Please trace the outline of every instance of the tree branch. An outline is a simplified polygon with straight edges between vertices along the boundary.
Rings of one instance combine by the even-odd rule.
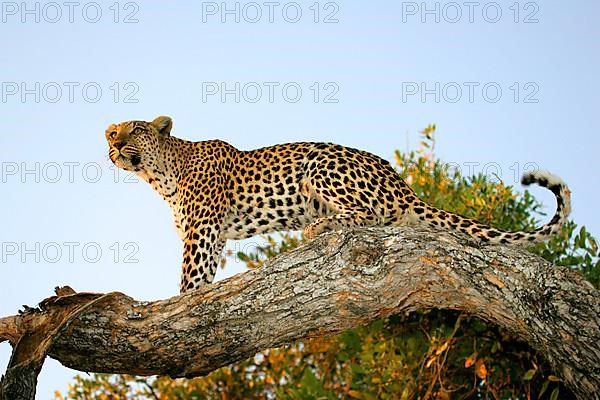
[[[401,227],[383,229],[375,228],[323,235],[306,245],[270,260],[264,267],[238,275],[188,294],[154,302],[139,302],[123,294],[61,293],[42,302],[39,309],[29,309],[20,315],[0,319],[0,340],[9,340],[14,348],[8,371],[0,384],[0,398],[33,398],[21,388],[15,388],[15,373],[36,376],[46,354],[67,366],[82,371],[184,377],[204,375],[218,368],[249,357],[262,350],[279,346],[304,338],[321,336],[342,331],[390,314],[433,308],[460,310],[507,328],[545,357],[579,399],[600,399],[600,294],[578,273],[566,268],[553,266],[536,256],[520,249],[491,245],[483,246],[458,234],[426,228]],[[22,390],[22,397],[13,397]]]

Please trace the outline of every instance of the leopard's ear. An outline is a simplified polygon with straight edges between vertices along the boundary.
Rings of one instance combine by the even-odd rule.
[[[150,123],[158,130],[159,134],[166,137],[170,135],[170,132],[172,128],[172,120],[170,117],[166,116],[160,116],[156,118]]]

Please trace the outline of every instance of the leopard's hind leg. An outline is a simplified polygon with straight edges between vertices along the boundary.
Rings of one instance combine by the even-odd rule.
[[[304,228],[304,234],[306,238],[311,239],[322,233],[333,230],[370,226],[376,225],[381,222],[372,209],[359,205],[357,199],[353,199],[349,189],[344,190],[344,192],[337,190],[333,191],[320,185],[313,184],[310,179],[306,179],[302,182],[300,191],[310,203],[314,198],[320,203],[324,205],[323,210],[328,210],[332,215],[321,215],[313,222]]]
[[[320,218],[306,227],[304,230],[304,234],[306,238],[311,239],[322,233],[333,230],[338,230],[346,228],[351,228],[377,225],[377,219],[371,214],[363,210],[353,210],[351,211],[345,211],[329,216]]]

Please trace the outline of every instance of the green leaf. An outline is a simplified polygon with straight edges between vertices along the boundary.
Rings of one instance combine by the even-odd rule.
[[[350,367],[353,373],[357,375],[364,375],[366,372],[363,366],[359,364],[352,364]]]
[[[530,381],[534,376],[536,372],[536,370],[534,369],[529,369],[523,376],[523,380],[528,381]]]
[[[240,251],[239,250],[236,255],[238,259],[242,261],[242,262],[246,262],[250,261],[250,260],[249,256],[244,253]]]
[[[550,383],[550,381],[545,381],[542,385],[540,392],[538,396],[538,399],[540,399],[547,389]]]

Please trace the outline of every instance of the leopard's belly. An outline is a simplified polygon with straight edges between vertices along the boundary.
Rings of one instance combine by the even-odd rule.
[[[233,204],[225,220],[223,231],[224,239],[245,239],[260,234],[266,234],[279,231],[288,231],[301,230],[319,218],[332,214],[325,204],[320,203],[316,200],[297,193],[296,195],[272,197],[258,203]]]

